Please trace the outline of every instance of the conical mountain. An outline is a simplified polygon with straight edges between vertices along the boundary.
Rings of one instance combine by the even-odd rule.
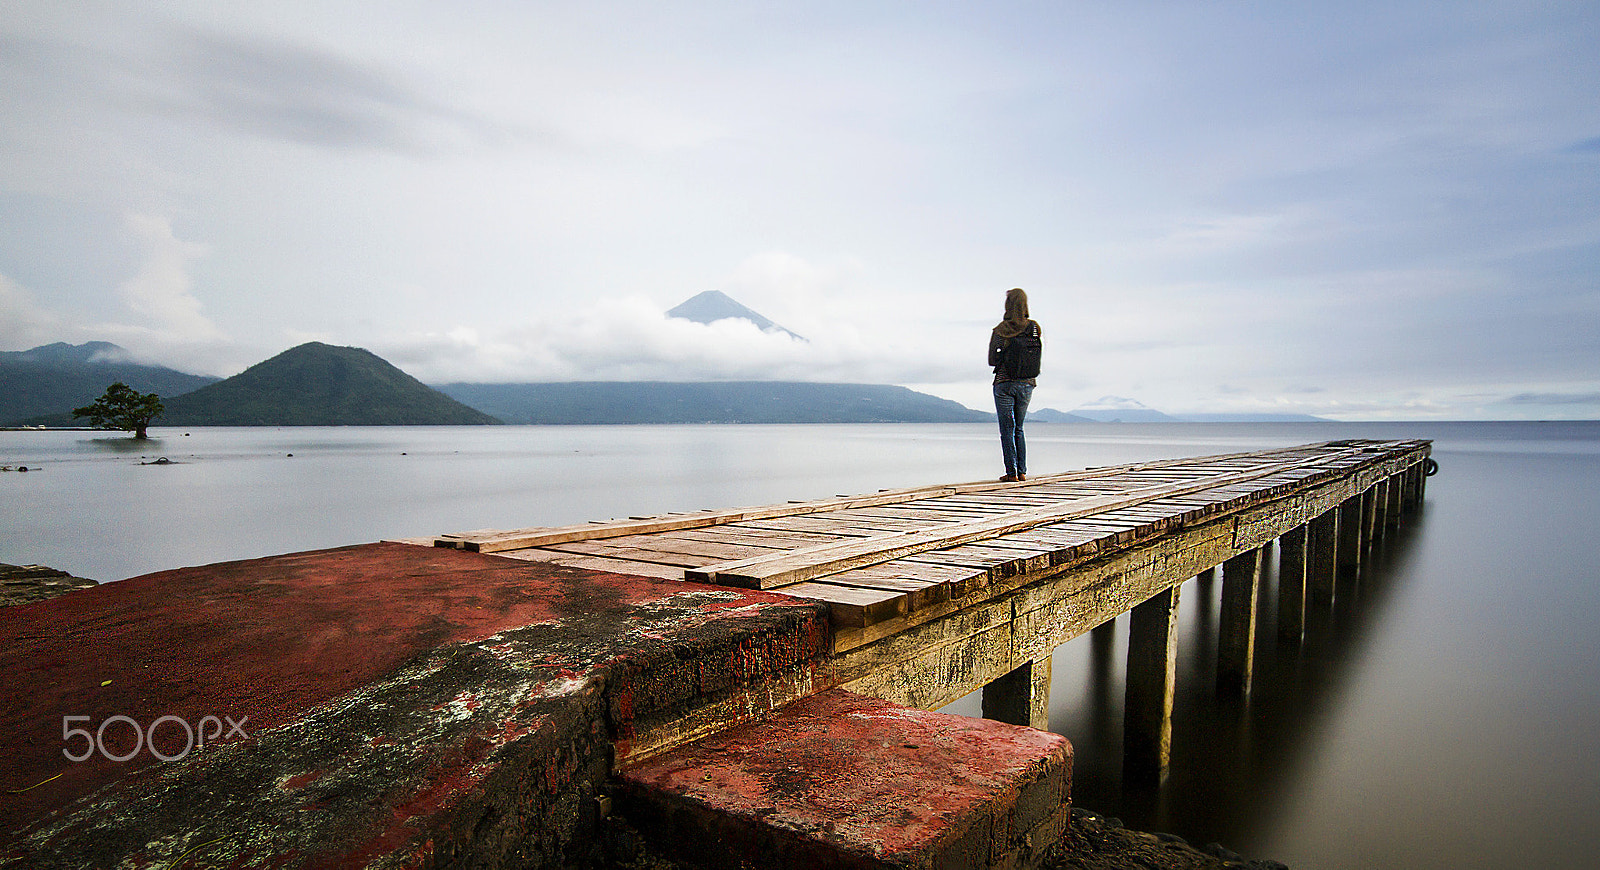
[[[464,405],[427,386],[366,349],[311,342],[286,351],[235,376],[166,401],[166,410],[157,420],[157,425],[458,425],[499,423],[496,419]]]
[[[709,324],[721,319],[743,319],[752,323],[765,332],[781,332],[804,341],[802,337],[738,302],[720,291],[710,290],[698,294],[666,312],[667,316],[684,319],[704,324]]]

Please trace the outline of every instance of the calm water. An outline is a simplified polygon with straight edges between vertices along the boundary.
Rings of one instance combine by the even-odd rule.
[[[1109,639],[1079,638],[1056,652],[1050,723],[1077,747],[1075,803],[1121,816],[1131,824],[1312,868],[1592,867],[1600,853],[1600,750],[1595,747],[1600,695],[1600,423],[1416,424],[1191,424],[1030,426],[1030,467],[1041,473],[1131,461],[1263,448],[1345,437],[1432,437],[1442,471],[1429,481],[1427,508],[1386,550],[1319,637],[1298,655],[1281,654],[1270,631],[1262,631],[1256,689],[1246,707],[1221,703],[1207,692],[1215,668],[1216,587],[1184,585],[1173,772],[1161,795],[1123,794],[1118,780],[1124,627]],[[0,562],[46,564],[106,582],[166,568],[374,540],[482,528],[561,524],[664,511],[737,506],[997,476],[996,438],[987,425],[857,426],[513,427],[156,430],[147,444],[85,432],[0,432],[0,464],[30,466],[29,473],[0,473]],[[1268,592],[1262,622],[1270,630],[1275,601]],[[950,709],[975,714],[975,697]]]

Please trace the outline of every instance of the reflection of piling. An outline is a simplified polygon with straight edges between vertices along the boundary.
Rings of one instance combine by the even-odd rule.
[[[1249,699],[1255,670],[1258,614],[1275,593],[1277,601],[1275,635],[1279,649],[1292,653],[1302,648],[1324,652],[1336,643],[1339,629],[1353,618],[1372,568],[1381,560],[1383,542],[1394,541],[1404,514],[1420,507],[1426,469],[1420,461],[1361,490],[1283,532],[1278,538],[1277,590],[1263,584],[1271,542],[1243,551],[1199,575],[1198,646],[1191,656],[1203,665],[1210,650],[1216,653],[1216,698],[1229,729],[1249,729]],[[1174,586],[1135,606],[1130,614],[1124,708],[1123,797],[1131,808],[1156,806],[1172,760],[1178,586]],[[1212,613],[1210,590],[1219,572],[1223,584],[1218,612]],[[1110,639],[1098,636],[1115,624],[1108,621],[1094,632],[1097,645],[1109,648]],[[1246,739],[1233,731],[1208,736],[1209,742]]]

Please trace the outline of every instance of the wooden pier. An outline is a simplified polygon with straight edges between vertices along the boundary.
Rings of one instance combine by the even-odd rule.
[[[568,566],[778,592],[825,603],[831,612],[831,655],[819,668],[819,682],[917,708],[934,710],[982,688],[984,717],[1047,729],[1050,654],[1055,647],[1132,610],[1126,717],[1129,767],[1159,776],[1169,761],[1178,588],[1186,579],[1221,566],[1218,683],[1223,690],[1248,694],[1252,678],[1262,548],[1282,538],[1279,638],[1297,643],[1304,630],[1306,609],[1330,603],[1338,575],[1357,572],[1366,547],[1422,499],[1431,442],[1351,440],[1256,452],[1163,461],[1040,476],[1016,483],[982,482],[918,488],[754,508],[645,517],[564,527],[440,535],[434,544]],[[687,735],[677,729],[673,735],[644,735],[636,745],[641,758],[669,748]]]
[[[1125,770],[1158,781],[1169,762],[1179,587],[1192,576],[1221,572],[1217,685],[1242,698],[1252,690],[1263,548],[1279,543],[1277,642],[1298,644],[1358,580],[1370,550],[1422,501],[1431,445],[1425,441],[1340,441],[1276,450],[1098,468],[1006,483],[955,484],[736,510],[716,510],[552,528],[469,532],[176,569],[9,608],[0,624],[0,729],[12,738],[12,768],[0,806],[0,867],[71,866],[434,867],[591,867],[604,856],[608,814],[710,866],[743,867],[757,853],[772,867],[1033,867],[1066,825],[1072,760],[1068,740],[1046,732],[1051,653],[1061,644],[1131,613],[1125,702]],[[192,724],[223,718],[241,725],[235,733],[194,746]],[[981,689],[984,720],[931,712]]]

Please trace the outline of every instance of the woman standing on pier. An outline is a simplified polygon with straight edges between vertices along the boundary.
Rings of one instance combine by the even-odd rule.
[[[1026,480],[1024,419],[1040,367],[1042,348],[1042,331],[1038,323],[1030,319],[1026,293],[1019,287],[1006,292],[1004,319],[993,329],[988,348],[988,364],[995,368],[993,391],[998,418],[1002,451],[1006,472],[1001,481]]]

